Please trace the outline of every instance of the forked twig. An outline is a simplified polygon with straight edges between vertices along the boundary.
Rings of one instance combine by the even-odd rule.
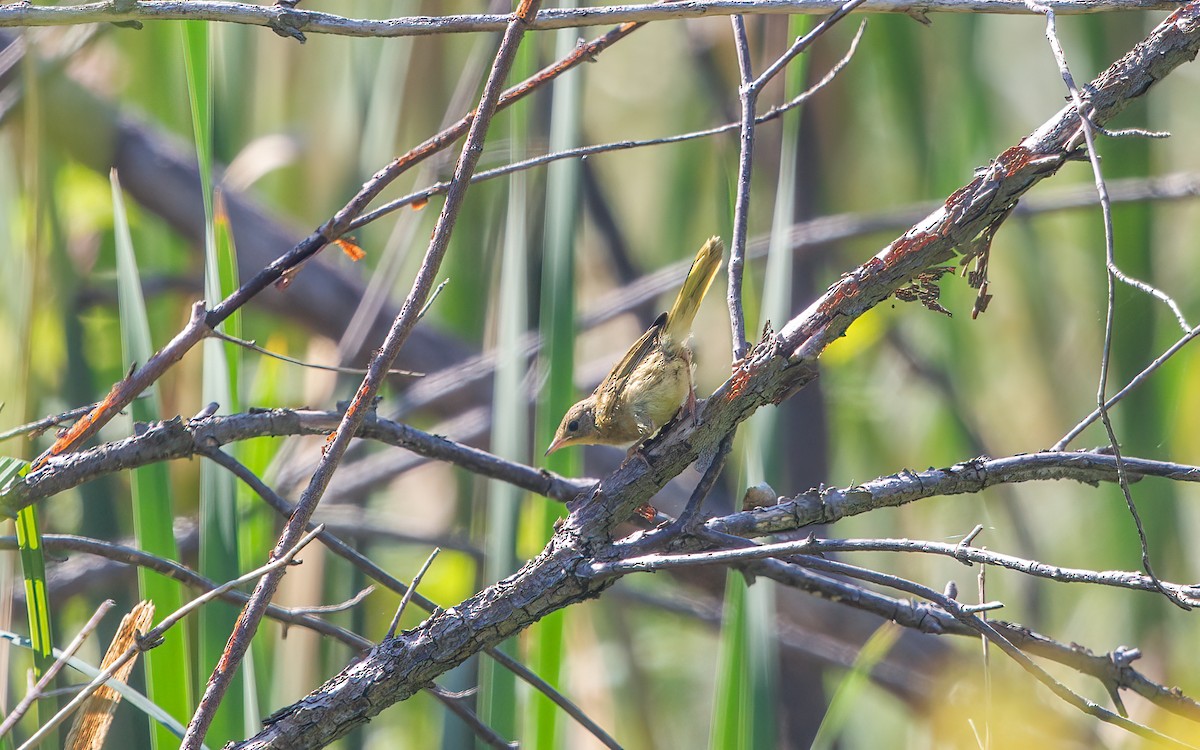
[[[254,580],[270,570],[290,565],[295,555],[317,536],[315,531],[302,536],[296,544],[275,559],[263,566],[213,589],[190,601],[160,621],[158,625],[148,631],[98,675],[66,705],[32,735],[22,748],[35,746],[84,702],[98,688],[104,684],[125,664],[139,653],[154,647],[160,642],[167,631],[189,614],[228,591]]]
[[[1064,82],[1077,112],[1081,135],[1086,144],[1087,157],[1091,166],[1102,211],[1104,231],[1107,287],[1104,338],[1097,389],[1098,412],[1107,434],[1110,449],[1116,460],[1120,487],[1138,536],[1143,569],[1153,581],[1159,580],[1153,569],[1146,532],[1130,488],[1117,436],[1108,414],[1106,393],[1116,315],[1115,282],[1121,281],[1163,300],[1175,314],[1186,335],[1191,329],[1176,302],[1164,293],[1123,273],[1116,264],[1112,209],[1095,141],[1094,126],[1091,121],[1092,109],[1083,99],[1070,71],[1056,31],[1055,14],[1053,9],[1034,0],[1024,0],[1031,10],[1046,15],[1046,36]],[[1193,606],[1159,584],[1159,589],[1168,600],[1187,611]]]
[[[101,603],[93,614],[55,661],[13,709],[8,714],[0,724],[0,737],[7,735],[38,698],[42,696],[48,686],[83,644],[86,639],[95,629],[100,621],[116,603],[110,599]]]

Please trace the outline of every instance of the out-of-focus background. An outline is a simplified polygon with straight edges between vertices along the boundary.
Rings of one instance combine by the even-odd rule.
[[[491,33],[369,40],[310,34],[303,45],[259,27],[214,23],[187,37],[180,22],[148,22],[143,29],[92,26],[0,31],[0,257],[7,283],[0,299],[0,344],[11,363],[0,371],[0,429],[98,400],[133,363],[118,299],[133,279],[144,295],[152,349],[173,337],[204,290],[204,226],[184,49],[189,43],[211,72],[213,157],[230,212],[242,279],[324,222],[378,169],[472,107],[499,38]],[[712,571],[695,575],[639,575],[523,634],[511,647],[628,748],[809,746],[819,730],[822,747],[968,747],[988,727],[993,747],[1134,747],[1138,742],[1067,707],[995,651],[990,660],[993,700],[986,713],[979,642],[893,634],[854,610]],[[580,321],[625,303],[613,292],[672,263],[686,263],[708,235],[730,237],[739,145],[735,131],[699,140],[603,154],[473,186],[439,276],[449,280],[398,363],[428,376],[390,380],[378,411],[535,465],[566,403],[587,391],[673,296],[678,277],[546,357],[523,358],[521,332],[550,334],[549,319],[574,307]],[[1104,240],[1098,207],[1013,215],[993,245],[989,310],[971,320],[975,292],[953,275],[940,283],[949,318],[900,301],[879,305],[827,352],[817,384],[744,430],[714,507],[732,508],[748,483],[767,480],[780,494],[1051,446],[1095,405],[1105,310]],[[770,321],[777,326],[909,225],[893,213],[942,201],[990,160],[1061,109],[1066,93],[1037,17],[930,13],[928,25],[906,15],[851,16],[763,92],[760,113],[820,79],[843,56],[862,16],[869,20],[856,56],[833,82],[798,109],[757,129],[750,227],[752,246],[772,252],[749,263],[745,292],[751,339]],[[410,579],[436,544],[443,547],[419,591],[448,608],[540,551],[560,506],[388,447],[356,446],[317,516],[400,579]],[[480,169],[568,146],[668,136],[738,120],[738,71],[727,17],[653,23],[495,118]],[[366,257],[357,263],[330,247],[285,290],[270,290],[242,311],[240,336],[307,363],[363,365],[409,287],[441,203],[436,196],[423,208],[404,207],[354,233]],[[1065,567],[1138,570],[1139,543],[1119,489],[1054,482],[1000,488],[853,517],[825,531],[835,537],[903,537],[955,543],[981,523],[977,545]],[[1006,603],[1000,617],[1103,653],[1124,644],[1143,649],[1138,666],[1156,681],[1196,694],[1195,617],[1148,593],[1056,584],[989,569],[985,597]],[[177,519],[181,559],[217,580],[263,562],[279,524],[251,495],[199,459],[170,463],[145,501]],[[238,370],[216,364],[222,347],[194,351],[158,385],[158,414],[192,416],[215,398],[224,412],[276,406],[332,409],[360,380],[240,352]],[[261,717],[300,698],[353,659],[348,647],[268,622],[208,746],[249,735]],[[1187,199],[1118,204],[1113,213],[1118,265],[1172,295],[1193,322],[1200,314],[1200,204]],[[1200,67],[1180,68],[1114,124],[1174,132],[1172,139],[1101,139],[1108,180],[1200,173],[1194,126],[1200,119]],[[1113,411],[1126,454],[1189,463],[1200,461],[1200,355],[1187,348]],[[484,661],[471,660],[441,683],[454,691],[482,684],[476,707],[491,724],[528,747],[592,747],[596,740]],[[1200,524],[1196,490],[1150,479],[1133,487],[1157,573],[1168,581],[1195,581],[1200,565],[1188,531]],[[48,560],[55,645],[64,645],[103,597],[126,609],[138,598],[136,575],[75,552]],[[136,533],[130,475],[116,473],[38,504],[41,531],[129,541]],[[1118,288],[1110,394],[1182,335],[1166,305],[1124,286]],[[424,693],[390,709],[340,743],[342,747],[468,747],[473,735]],[[1122,12],[1060,18],[1058,28],[1076,80],[1084,83],[1135,44],[1164,13]],[[178,686],[157,685],[163,702],[186,706],[210,671],[232,609],[217,604],[176,640]],[[280,603],[307,606],[343,601],[368,582],[342,560],[313,548],[286,578]],[[321,440],[270,438],[239,445],[239,458],[293,500],[312,470]],[[731,356],[722,276],[700,313],[695,334],[701,397],[728,377]],[[875,553],[850,560],[941,589],[951,578],[974,601],[978,569],[931,557]],[[754,70],[763,71],[811,21],[783,16],[747,17]],[[310,7],[357,18],[488,12],[482,4],[347,1]],[[512,77],[516,82],[605,28],[529,33]],[[399,597],[379,589],[348,611],[325,616],[375,641],[383,637]],[[0,628],[26,633],[17,553],[2,552],[5,618]],[[836,214],[862,229],[831,240],[788,242],[790,225]],[[1080,162],[1033,190],[1028,207],[1086,188],[1093,174]],[[385,199],[448,177],[457,146],[399,178]],[[598,476],[624,455],[619,449],[573,450],[551,468]],[[109,747],[151,747],[146,716],[122,704]],[[25,691],[29,652],[2,645],[7,708]],[[500,351],[501,374],[452,390],[470,356]],[[233,510],[221,556],[201,498]],[[9,439],[0,452],[28,460],[49,444],[53,431],[35,440]],[[580,388],[564,403],[546,403],[547,381],[572,375]],[[97,664],[117,618],[110,616],[80,654]],[[118,268],[117,237],[127,224],[138,269]],[[1056,669],[1077,690],[1107,705],[1099,683]],[[116,164],[128,219],[116,218],[108,168]],[[670,513],[697,477],[686,474],[659,504]],[[1170,720],[1132,698],[1133,718],[1166,727]],[[851,668],[872,633],[885,652]],[[131,434],[128,417],[103,430],[101,441]],[[1072,448],[1108,442],[1094,426]],[[719,625],[723,599],[740,614]]]

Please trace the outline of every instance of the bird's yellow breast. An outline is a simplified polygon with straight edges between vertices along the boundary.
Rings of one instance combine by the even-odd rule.
[[[609,440],[614,443],[638,441],[647,437],[673,417],[688,394],[690,382],[690,363],[676,348],[669,354],[661,347],[655,347],[629,374],[619,394],[611,402],[611,407],[596,415],[597,425]]]

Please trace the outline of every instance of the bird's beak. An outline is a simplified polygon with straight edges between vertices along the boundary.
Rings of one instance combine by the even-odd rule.
[[[548,456],[563,446],[565,442],[565,438],[556,438],[545,451],[544,456]]]

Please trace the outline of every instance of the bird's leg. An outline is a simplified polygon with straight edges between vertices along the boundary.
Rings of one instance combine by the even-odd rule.
[[[649,469],[649,461],[642,449],[655,432],[654,424],[644,415],[635,412],[634,418],[639,436],[637,440],[628,448],[626,458],[627,460],[636,456],[640,456]]]

